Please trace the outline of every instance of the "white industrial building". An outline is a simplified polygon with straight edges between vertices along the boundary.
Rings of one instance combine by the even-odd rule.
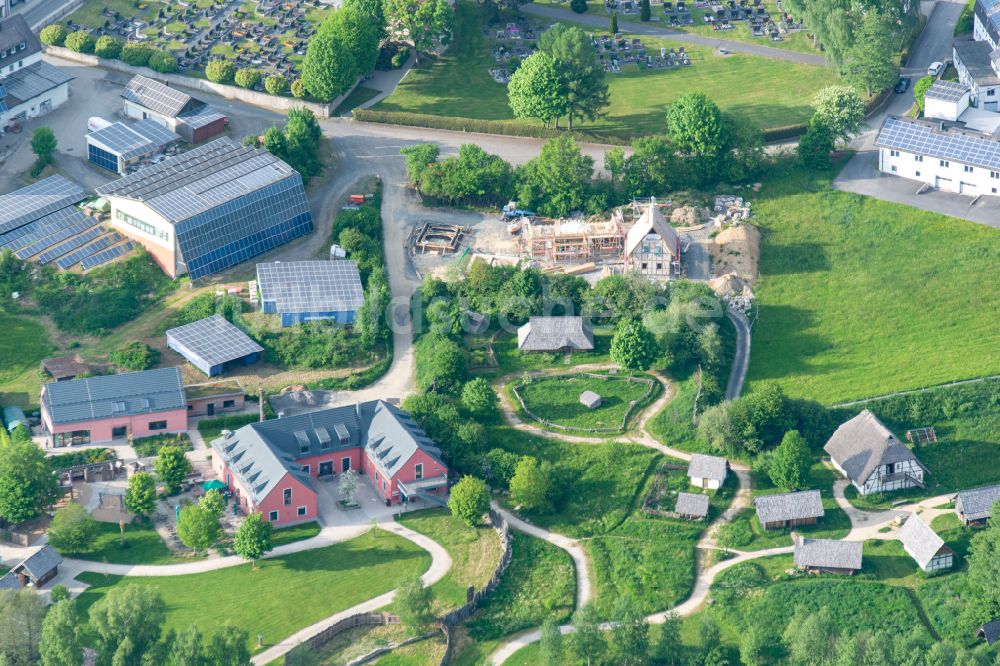
[[[6,128],[11,123],[42,115],[66,102],[69,94],[69,83],[73,78],[63,70],[43,61],[41,44],[21,15],[13,15],[0,21],[0,129]]]

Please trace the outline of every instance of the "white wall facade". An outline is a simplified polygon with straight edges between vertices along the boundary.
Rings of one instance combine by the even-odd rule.
[[[967,91],[959,101],[947,101],[929,97],[925,98],[925,118],[939,119],[951,121],[957,121],[959,117],[970,105],[968,92]]]
[[[145,119],[149,119],[171,130],[176,132],[176,128],[177,122],[175,118],[169,117],[152,111],[142,106],[128,100],[123,100],[123,109],[126,117],[140,120]]]
[[[111,225],[124,235],[142,244],[169,276],[176,277],[179,272],[176,249],[176,237],[173,225],[142,202],[111,195],[108,199],[111,206]]]
[[[11,119],[29,119],[43,115],[66,102],[69,95],[69,83],[63,83],[55,88],[20,104],[13,106],[0,115],[0,125]]]
[[[981,167],[966,165],[953,160],[947,160],[881,147],[879,151],[879,170],[884,173],[925,183],[942,191],[973,195],[1000,195],[1000,171],[995,171]]]
[[[8,76],[23,68],[41,60],[42,56],[42,52],[37,52],[22,58],[18,58],[16,54],[2,60],[2,65],[0,65],[0,80],[4,77]]]
[[[881,466],[877,468],[862,486],[854,485],[862,495],[900,490],[918,486],[917,482],[923,483],[924,471],[922,467],[913,460],[889,466]],[[905,475],[912,477],[908,479]]]
[[[690,477],[690,484],[699,488],[715,490],[719,489],[723,485],[721,481],[714,479],[705,479],[697,477]]]
[[[1000,85],[980,85],[971,74],[958,54],[957,49],[953,49],[953,61],[961,83],[969,87],[970,91],[969,103],[973,106],[987,111],[1000,112]]]
[[[988,31],[981,21],[978,15],[974,15],[974,25],[973,36],[976,41],[988,41],[994,49],[998,46],[991,37]]]

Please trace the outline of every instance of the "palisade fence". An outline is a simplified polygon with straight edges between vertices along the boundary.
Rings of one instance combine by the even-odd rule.
[[[491,525],[501,538],[502,556],[489,581],[479,590],[468,588],[468,600],[465,605],[445,615],[437,621],[436,630],[443,631],[446,641],[446,649],[439,666],[443,666],[449,661],[451,650],[451,628],[473,614],[482,600],[498,586],[503,575],[510,563],[512,555],[512,549],[508,522],[491,508],[489,515]],[[399,618],[392,613],[380,612],[366,612],[349,616],[302,642],[310,649],[316,649],[339,634],[351,629],[364,626],[381,626],[399,623]],[[377,649],[350,662],[348,666],[359,666],[396,648],[426,639],[434,634],[430,633],[412,638],[397,644]],[[285,665],[295,663],[292,653],[287,653],[284,658]]]

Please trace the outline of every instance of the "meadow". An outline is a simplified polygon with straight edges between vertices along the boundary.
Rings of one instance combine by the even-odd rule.
[[[514,383],[509,385],[512,392],[516,390],[529,410],[540,418],[565,428],[584,430],[620,431],[625,429],[621,427],[626,415],[634,416],[657,393],[659,383],[650,384],[611,377],[606,380],[584,375],[559,375],[534,379],[528,384]],[[589,409],[580,402],[580,395],[587,390],[597,393],[601,398],[601,405]],[[525,418],[532,420],[531,416],[520,410]],[[511,402],[519,407],[516,398]],[[636,403],[636,407],[630,408],[632,402]]]

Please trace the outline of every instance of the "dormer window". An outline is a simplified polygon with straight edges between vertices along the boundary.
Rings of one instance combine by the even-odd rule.
[[[20,51],[24,50],[26,47],[26,46],[25,42],[22,42],[18,44],[17,50]]]

